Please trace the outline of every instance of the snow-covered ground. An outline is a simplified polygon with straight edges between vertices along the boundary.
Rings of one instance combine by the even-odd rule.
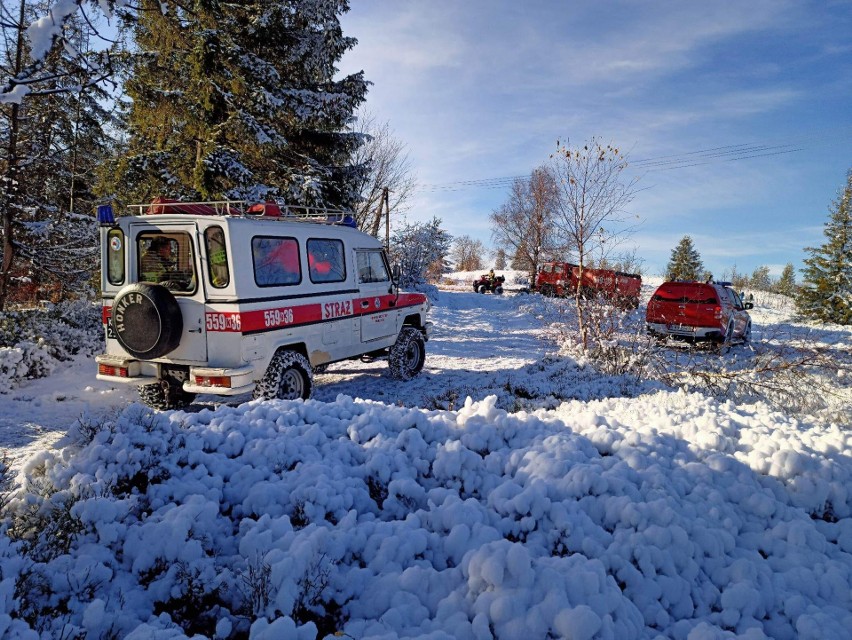
[[[307,402],[228,402],[204,396],[187,412],[157,413],[132,403],[134,391],[95,382],[92,360],[80,358],[0,398],[1,441],[19,472],[9,508],[18,543],[0,535],[0,637],[177,638],[511,638],[843,639],[852,636],[852,418],[835,422],[782,411],[762,402],[741,403],[596,373],[589,364],[558,356],[542,320],[550,317],[539,296],[481,295],[465,290],[463,274],[458,285],[440,293],[432,313],[436,328],[423,374],[408,383],[389,379],[385,363],[338,363],[316,378],[315,399]],[[778,328],[812,332],[790,321],[782,300],[755,300],[756,340],[770,343]],[[819,334],[828,344],[849,349],[852,332],[834,327]]]

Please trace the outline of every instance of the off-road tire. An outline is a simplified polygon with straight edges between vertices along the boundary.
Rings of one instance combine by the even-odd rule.
[[[277,399],[290,400],[311,398],[313,373],[308,359],[300,353],[290,350],[284,350],[277,353],[273,357],[263,377],[257,385],[253,394],[253,398],[266,400]]]
[[[540,292],[542,296],[550,298],[555,297],[555,291],[552,286],[548,284],[545,284],[540,286]]]
[[[494,290],[494,294],[498,295],[502,295],[503,293],[503,287],[501,286],[497,286]]]
[[[173,351],[180,345],[183,329],[183,320],[180,308],[173,294],[165,286],[142,282],[128,285],[119,291],[113,303],[110,322],[120,345],[127,353],[136,358],[148,360],[161,357]]]
[[[487,286],[483,284],[478,286],[477,291],[477,292],[481,294],[485,294],[488,290]]]
[[[157,382],[138,386],[138,390],[140,401],[147,406],[159,410],[181,409],[189,405],[195,399],[195,394],[186,392],[163,380]]]
[[[425,363],[425,341],[422,332],[413,327],[405,326],[401,330],[395,343],[389,349],[389,368],[391,377],[400,380],[408,380],[416,376],[422,369]]]

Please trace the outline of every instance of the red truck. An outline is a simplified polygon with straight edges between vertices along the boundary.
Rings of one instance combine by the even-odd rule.
[[[638,308],[641,287],[641,276],[607,269],[596,269],[585,267],[582,273],[581,295],[599,295],[623,307]],[[560,297],[572,295],[577,291],[580,269],[578,265],[564,262],[547,262],[542,264],[536,276],[533,289],[545,296],[551,297],[556,296]]]

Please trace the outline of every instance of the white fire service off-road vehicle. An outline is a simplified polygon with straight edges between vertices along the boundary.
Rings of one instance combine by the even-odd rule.
[[[255,398],[309,398],[314,370],[343,359],[388,357],[391,376],[405,380],[417,375],[424,365],[426,345],[432,325],[425,319],[430,306],[424,294],[400,292],[393,278],[380,241],[345,224],[352,220],[343,214],[313,211],[300,215],[271,203],[249,206],[233,202],[181,203],[156,199],[153,204],[132,206],[130,215],[114,219],[110,206],[100,207],[102,261],[103,320],[106,333],[106,353],[96,357],[99,380],[137,384],[142,401],[155,408],[175,408],[188,404],[198,393],[233,395],[253,392]]]

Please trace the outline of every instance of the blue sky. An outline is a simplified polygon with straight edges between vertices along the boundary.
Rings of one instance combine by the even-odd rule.
[[[673,248],[684,235],[691,235],[706,267],[719,277],[733,266],[745,274],[765,264],[777,275],[788,261],[801,268],[804,247],[823,244],[822,225],[852,163],[852,1],[819,2],[772,0],[693,2],[674,1],[352,0],[352,10],[342,18],[344,33],[360,42],[339,64],[344,73],[363,69],[372,84],[365,106],[406,145],[420,187],[407,214],[409,221],[440,217],[452,235],[471,235],[492,246],[488,215],[506,200],[509,182],[490,179],[525,176],[546,161],[560,139],[580,144],[594,135],[629,152],[631,175],[640,176],[640,190],[628,209],[641,223],[624,248],[635,248],[647,274],[662,273]],[[496,187],[458,184],[481,179]]]

